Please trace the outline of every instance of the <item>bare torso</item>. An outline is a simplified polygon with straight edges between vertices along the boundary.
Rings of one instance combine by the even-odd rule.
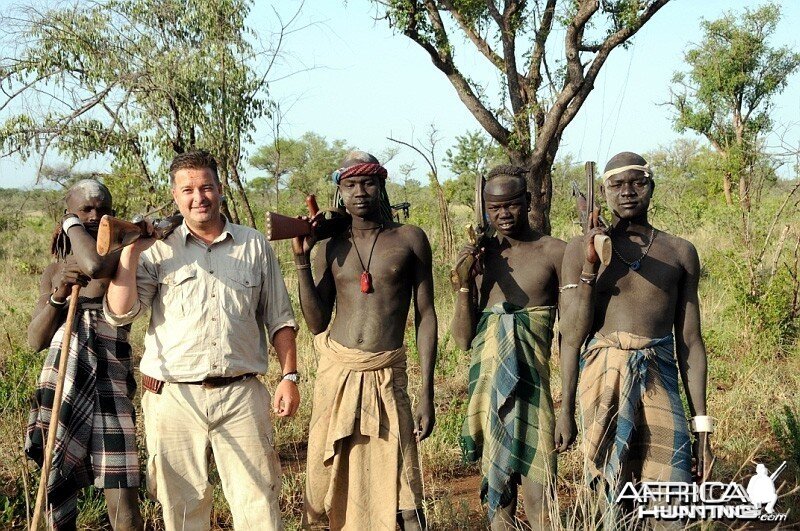
[[[379,232],[369,268],[372,279],[373,293],[362,293],[360,288],[362,268],[349,234],[332,238],[321,245],[319,252],[325,253],[327,266],[330,270],[335,287],[336,309],[330,333],[333,340],[345,346],[375,352],[399,348],[403,343],[416,271],[421,265],[413,247],[425,236],[419,228],[409,225],[392,224]],[[377,230],[365,231],[356,230],[354,239],[366,267]]]
[[[688,242],[679,238],[657,230],[650,252],[642,261],[639,271],[633,271],[615,255],[608,267],[601,267],[596,286],[597,301],[592,330],[605,334],[617,331],[624,331],[646,337],[662,337],[672,332],[680,290],[686,272],[687,254],[690,250]],[[626,238],[613,238],[613,246],[630,263],[641,255],[641,247],[633,244]]]
[[[488,308],[500,302],[508,302],[522,308],[527,307],[556,305],[558,300],[558,288],[561,263],[566,243],[550,236],[540,236],[532,241],[518,241],[512,245],[506,240],[501,242],[496,238],[491,238],[485,248],[483,274],[476,278],[479,295],[478,309]]]

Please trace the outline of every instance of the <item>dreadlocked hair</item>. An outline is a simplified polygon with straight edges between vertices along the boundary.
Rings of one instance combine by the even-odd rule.
[[[61,222],[56,227],[53,233],[51,243],[51,253],[56,260],[61,261],[65,261],[66,257],[71,251],[71,245],[70,240],[63,230]]]

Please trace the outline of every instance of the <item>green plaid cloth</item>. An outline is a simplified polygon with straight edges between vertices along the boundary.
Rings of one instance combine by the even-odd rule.
[[[469,378],[467,415],[462,430],[461,442],[465,460],[474,462],[480,460],[483,478],[482,497],[488,504],[490,520],[498,507],[505,506],[511,501],[510,480],[518,481],[524,477],[541,484],[547,484],[554,473],[556,464],[553,439],[554,417],[550,385],[549,361],[556,307],[548,306],[521,309],[509,303],[499,303],[482,313],[472,345],[472,357]]]

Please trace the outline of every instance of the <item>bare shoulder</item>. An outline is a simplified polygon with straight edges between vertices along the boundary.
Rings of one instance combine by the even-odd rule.
[[[566,242],[558,238],[547,235],[540,237],[539,241],[547,253],[554,253],[563,254],[567,246],[567,242]]]
[[[539,238],[537,242],[538,243],[543,254],[550,259],[553,267],[560,271],[567,243],[560,239],[546,235]]]
[[[688,240],[659,230],[659,237],[670,252],[687,271],[692,272],[699,269],[699,257],[695,246]]]
[[[584,258],[584,251],[583,247],[584,239],[584,235],[579,235],[572,238],[569,242],[565,244],[564,257],[564,263],[576,263],[582,265]]]
[[[408,242],[411,247],[416,250],[423,248],[430,248],[430,246],[427,235],[422,228],[414,225],[394,223],[389,227],[397,231],[397,234],[401,235],[404,240]]]

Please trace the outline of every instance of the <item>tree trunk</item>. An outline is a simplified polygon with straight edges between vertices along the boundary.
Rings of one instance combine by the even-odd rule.
[[[747,178],[744,172],[741,172],[739,180],[739,199],[741,206],[744,211],[749,212],[751,206],[749,194],[749,183],[747,182]]]
[[[235,187],[244,208],[244,213],[247,217],[247,221],[252,228],[256,227],[253,213],[245,190],[242,183],[236,166],[232,165],[230,172],[231,178],[235,184]]]
[[[232,188],[230,186],[230,182],[228,175],[227,167],[223,164],[218,166],[218,176],[223,186],[223,201],[221,205],[221,211],[231,223],[239,224],[239,219]]]
[[[729,172],[725,172],[723,178],[723,188],[727,207],[733,206],[732,192],[731,191],[732,186],[731,181],[731,177]]]
[[[550,164],[544,162],[537,165],[527,165],[530,169],[527,179],[528,183],[528,190],[531,194],[531,208],[528,216],[531,227],[536,231],[548,235],[551,233],[550,212],[552,197],[552,177]]]

